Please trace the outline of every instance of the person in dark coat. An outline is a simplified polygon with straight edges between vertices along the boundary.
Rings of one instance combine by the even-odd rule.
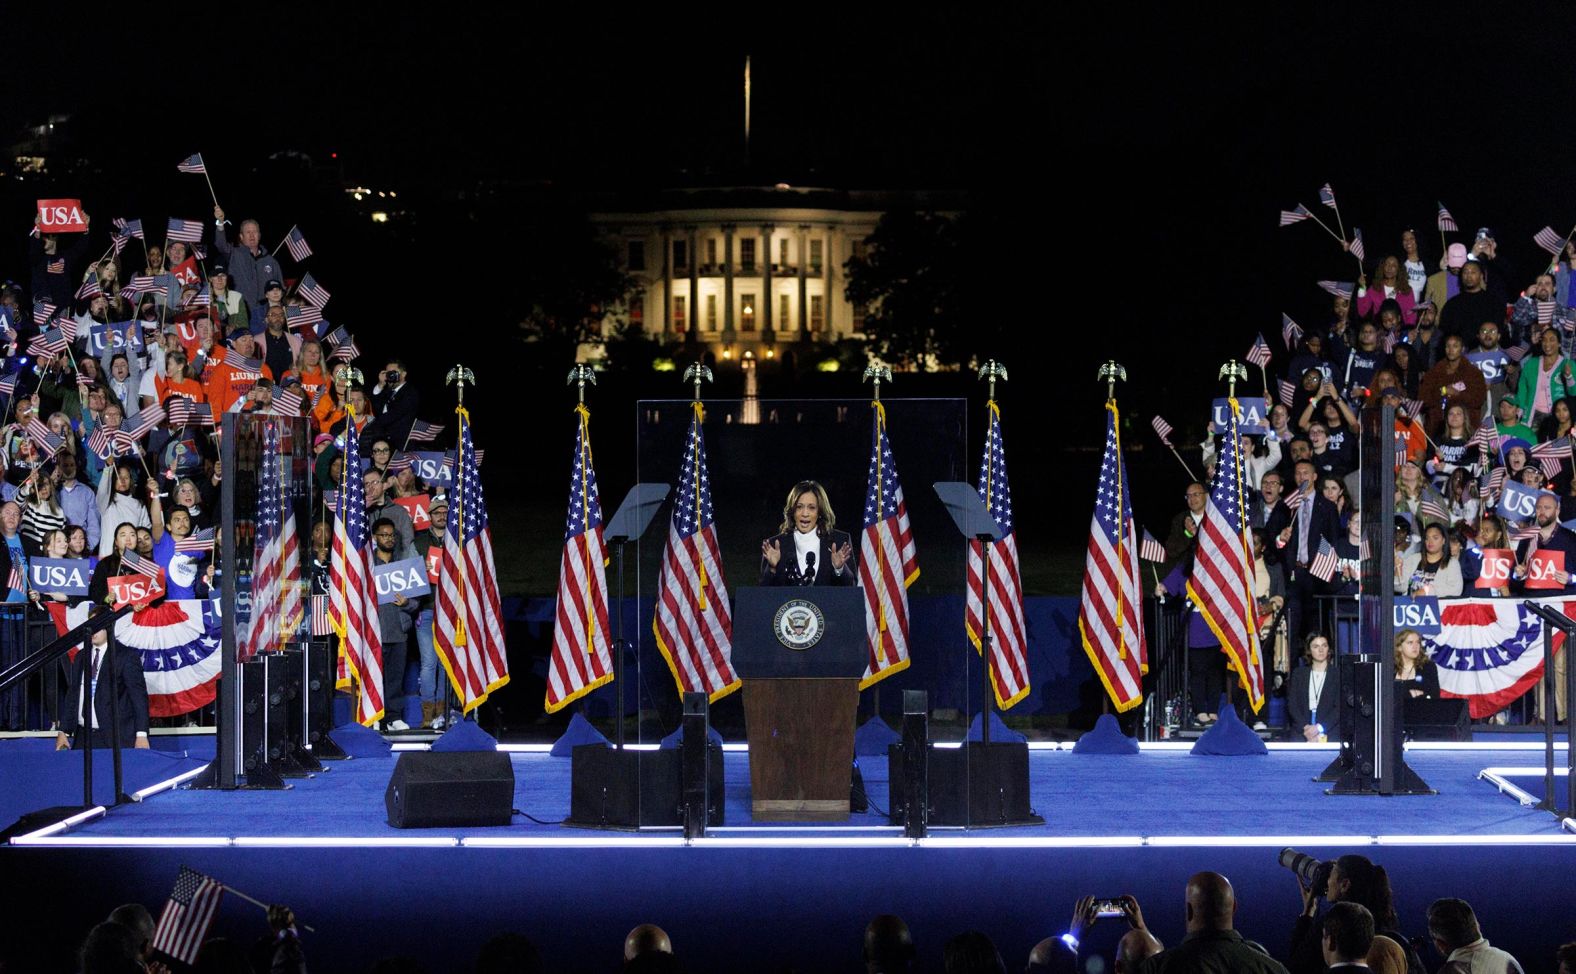
[[[107,630],[100,630],[91,636],[90,645],[77,653],[70,667],[66,706],[61,717],[56,749],[111,746],[111,689],[116,694],[114,727],[121,747],[148,748],[149,704],[140,651],[117,642],[111,651]],[[81,703],[84,667],[90,667],[88,679],[91,708],[84,708]],[[92,712],[91,733],[78,732],[86,711]],[[94,616],[108,612],[107,607],[95,610]]]
[[[1299,738],[1316,743],[1322,735],[1328,740],[1339,739],[1339,672],[1331,653],[1329,640],[1323,633],[1311,632],[1306,638],[1302,664],[1296,667],[1290,676],[1287,692],[1288,725],[1293,741]]]
[[[826,490],[819,483],[807,480],[797,483],[789,492],[778,534],[762,542],[761,586],[850,586],[858,584],[849,533],[834,530],[835,519]]]
[[[1338,512],[1334,504],[1315,489],[1315,469],[1312,461],[1298,461],[1294,467],[1298,496],[1302,497],[1275,541],[1281,548],[1280,560],[1287,572],[1287,622],[1290,639],[1300,640],[1318,619],[1314,594],[1328,590],[1329,586],[1312,575],[1309,567],[1319,554],[1322,540],[1334,547],[1340,535]]]

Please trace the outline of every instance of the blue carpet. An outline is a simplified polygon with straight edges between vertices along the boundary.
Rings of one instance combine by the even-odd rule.
[[[83,757],[80,751],[55,752],[53,740],[36,739],[8,742],[0,747],[0,829],[9,826],[24,814],[52,806],[79,805],[83,798]],[[192,757],[183,752],[129,749],[122,752],[123,788],[128,794],[202,766],[210,761],[210,757]],[[105,804],[114,801],[112,752],[106,748],[93,752],[94,803]]]
[[[1557,833],[1557,821],[1545,813],[1522,808],[1476,777],[1492,756],[1457,752],[1413,752],[1408,762],[1440,794],[1386,798],[1324,795],[1325,785],[1310,779],[1327,765],[1334,752],[1274,752],[1250,763],[1206,759],[1179,752],[1149,752],[1136,757],[1031,751],[1031,804],[1047,820],[1044,827],[995,830],[990,835],[1073,836],[1130,835],[1374,834],[1416,833],[1441,835]],[[415,834],[391,829],[384,820],[383,794],[397,755],[334,762],[328,769],[281,792],[176,791],[121,810],[80,830],[90,835],[257,835],[374,836]],[[516,807],[545,822],[561,821],[569,812],[570,763],[541,754],[514,754]],[[747,754],[725,754],[726,825],[751,825]],[[886,759],[867,755],[859,760],[867,789],[877,808],[887,808],[888,772]],[[521,822],[511,828],[443,830],[443,835],[589,833]],[[886,825],[886,817],[874,811],[850,817],[850,826]],[[31,759],[68,761],[70,756],[50,753]]]

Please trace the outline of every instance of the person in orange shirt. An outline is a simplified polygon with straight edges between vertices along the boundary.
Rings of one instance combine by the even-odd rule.
[[[343,420],[346,414],[344,405],[348,390],[347,366],[341,365],[334,370],[332,383],[326,387],[324,393],[312,410],[314,429],[321,434],[328,433]]]
[[[1415,418],[1402,411],[1403,393],[1398,389],[1391,386],[1379,390],[1375,397],[1376,401],[1395,407],[1394,422],[1394,435],[1396,446],[1395,467],[1398,472],[1403,463],[1410,462],[1421,464],[1430,447],[1423,428]]]
[[[270,369],[264,364],[255,360],[255,341],[250,332],[243,328],[233,333],[224,361],[208,370],[207,385],[207,398],[216,415],[228,411],[233,404],[244,396],[261,376],[273,381],[274,377]]]
[[[159,405],[164,404],[171,395],[179,395],[197,402],[203,402],[208,399],[203,387],[197,380],[188,364],[185,352],[177,347],[166,353],[166,376],[155,376],[155,386]]]
[[[294,362],[292,373],[299,378],[309,403],[316,399],[320,391],[326,388],[331,380],[324,368],[322,345],[314,340],[307,340],[302,343]]]

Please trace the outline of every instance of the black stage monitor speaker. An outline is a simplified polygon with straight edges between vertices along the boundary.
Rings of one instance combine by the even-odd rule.
[[[643,826],[683,826],[684,795],[681,748],[641,751],[614,748],[600,743],[575,746],[572,756],[571,811],[564,825],[595,829],[636,830]],[[707,827],[724,825],[723,751],[713,742],[707,747],[706,764]]]
[[[419,828],[485,826],[508,826],[513,818],[514,778],[509,755],[503,752],[479,751],[475,752],[408,752],[401,754],[388,785],[385,796],[388,823],[395,828]]]
[[[969,742],[962,747],[940,748],[929,745],[926,775],[928,782],[928,826],[964,826],[972,828],[1043,824],[1043,820],[1030,807],[1028,753],[1025,742]],[[889,749],[889,799],[893,813],[893,823],[906,826],[908,822],[896,820],[903,805],[902,786],[908,775],[908,758],[903,744],[890,744]]]
[[[1413,740],[1469,741],[1471,737],[1467,700],[1458,699],[1437,699],[1411,698],[1404,701],[1402,711],[1403,724],[1408,736]]]

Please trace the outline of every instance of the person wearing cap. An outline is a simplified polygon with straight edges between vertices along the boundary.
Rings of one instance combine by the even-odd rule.
[[[1467,249],[1464,244],[1457,243],[1449,245],[1441,261],[1440,270],[1429,276],[1424,291],[1424,299],[1437,309],[1442,307],[1461,290],[1459,276],[1462,267],[1467,263]]]
[[[248,368],[238,360],[254,360],[256,355],[255,341],[250,332],[243,328],[233,332],[225,359],[210,370],[206,383],[207,397],[216,415],[230,410],[257,381],[260,375],[272,381],[275,376],[266,364],[261,364],[255,369]]]
[[[1497,400],[1496,430],[1501,443],[1514,439],[1530,442],[1537,438],[1533,429],[1520,421],[1521,411],[1516,394],[1506,393]]]
[[[244,295],[230,287],[230,279],[226,264],[215,261],[209,265],[210,304],[213,314],[223,326],[228,327],[232,319],[237,323],[250,323],[250,311]]]
[[[1561,352],[1559,331],[1549,327],[1540,335],[1539,347],[1542,353],[1537,357],[1524,359],[1517,393],[1517,401],[1524,422],[1532,428],[1553,409],[1553,402],[1576,392],[1576,369]]]
[[[420,600],[415,626],[420,662],[420,678],[419,683],[424,725],[441,731],[446,723],[439,696],[437,658],[433,643],[434,609],[433,595],[429,593]],[[435,592],[438,585],[439,569],[443,555],[449,503],[446,494],[438,493],[428,504],[429,528],[416,537],[414,543],[415,554],[424,561],[429,582]]]
[[[254,219],[243,220],[238,229],[238,244],[231,244],[224,229],[228,223],[222,208],[215,204],[214,215],[216,223],[214,235],[215,248],[225,260],[230,283],[254,309],[262,301],[265,282],[282,278],[281,268],[276,258],[262,246],[260,225]]]
[[[1485,287],[1484,270],[1481,265],[1470,261],[1461,267],[1459,278],[1460,291],[1446,302],[1440,312],[1439,319],[1440,329],[1445,336],[1456,335],[1467,345],[1476,335],[1478,327],[1482,322],[1504,320],[1504,301],[1495,299]]]
[[[285,307],[284,292],[284,286],[279,280],[271,279],[264,284],[263,293],[261,300],[250,305],[249,325],[254,332],[263,328],[266,323],[268,312],[273,308],[279,308],[282,312]]]

